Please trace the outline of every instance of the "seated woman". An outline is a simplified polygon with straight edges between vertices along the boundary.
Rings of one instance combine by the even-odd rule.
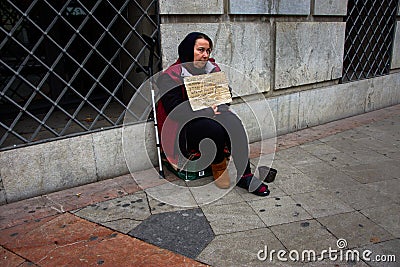
[[[254,194],[260,196],[267,196],[270,192],[267,185],[261,181],[252,174],[248,157],[248,145],[247,136],[241,121],[234,113],[229,110],[229,106],[225,104],[211,107],[196,111],[193,111],[188,100],[186,89],[182,78],[189,76],[218,72],[220,68],[210,56],[213,46],[212,40],[207,35],[197,32],[192,32],[185,37],[178,47],[179,59],[159,76],[157,80],[157,85],[160,90],[161,97],[157,107],[157,118],[160,130],[166,124],[161,133],[161,143],[166,154],[173,155],[168,158],[173,158],[179,151],[187,157],[190,150],[199,150],[200,141],[210,139],[215,143],[216,151],[211,166],[216,185],[221,188],[230,188],[230,178],[227,170],[227,161],[225,157],[224,149],[228,147],[237,172],[237,185],[250,191]],[[206,155],[207,151],[202,151],[202,157]]]

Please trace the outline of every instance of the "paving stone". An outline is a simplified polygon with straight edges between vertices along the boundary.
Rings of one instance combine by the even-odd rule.
[[[392,143],[386,143],[382,141],[376,139],[372,137],[368,137],[364,138],[361,138],[357,140],[357,144],[359,144],[365,147],[385,156],[385,153],[395,152],[399,152],[399,147]]]
[[[361,183],[347,175],[343,172],[339,170],[332,172],[327,171],[326,173],[321,172],[312,177],[316,177],[324,187],[331,191],[335,192],[340,189],[344,189],[358,185]]]
[[[312,219],[311,215],[306,212],[301,206],[301,205],[295,202],[291,197],[287,196],[282,197],[268,198],[264,198],[260,200],[252,201],[248,202],[249,204],[263,221],[267,226],[277,225],[280,224],[309,219]]]
[[[226,189],[222,189],[217,187],[214,182],[208,184],[204,186],[196,187],[191,187],[190,190],[197,204],[197,205],[201,206],[210,204],[220,200],[223,198],[232,191],[233,187],[233,182],[231,182],[231,187]]]
[[[347,242],[347,248],[354,248],[365,245],[371,243],[381,242],[387,240],[395,238],[384,229],[373,222],[359,212],[353,212],[349,213],[346,213],[329,216],[317,219],[323,225],[333,234],[339,239],[344,238]]]
[[[333,255],[331,256],[333,260],[329,259],[329,256],[321,260],[316,261],[312,262],[307,262],[306,266],[311,267],[329,266],[340,267],[369,267],[369,265],[362,261],[354,261],[350,260],[350,261],[345,260],[341,261],[340,258],[340,254],[338,255]]]
[[[332,174],[332,175],[336,174],[339,170],[326,162],[321,162],[313,164],[301,165],[296,165],[296,169],[297,169],[303,173],[308,175],[311,177],[315,177],[317,178],[324,177],[328,174]]]
[[[368,164],[368,169],[374,169],[389,179],[394,178],[400,178],[400,161],[395,160],[391,160],[386,158],[384,161],[379,161]]]
[[[346,188],[336,189],[335,195],[350,206],[356,210],[358,210],[375,207],[382,207],[391,204],[392,202],[390,198],[381,194],[374,189],[364,184],[350,186]]]
[[[278,172],[276,178],[276,179],[280,179],[280,180],[292,177],[294,177],[299,174],[300,171],[296,168],[291,165],[290,163],[285,160],[281,159],[277,159],[273,161],[272,167],[275,168]]]
[[[0,242],[10,250],[24,258],[40,266],[80,266],[84,265],[135,266],[162,266],[174,264],[180,266],[186,264],[190,266],[205,266],[202,264],[191,260],[185,257],[173,253],[167,250],[161,249],[139,240],[125,235],[119,234],[111,230],[93,223],[84,220],[69,213],[47,218],[29,223],[16,226],[1,231],[0,238],[5,238]],[[24,263],[29,267],[29,261]]]
[[[52,207],[44,197],[37,197],[29,199],[11,203],[6,205],[0,205],[0,229],[3,229],[22,224],[30,221],[34,221],[42,218],[47,217],[61,213],[61,211],[58,211]]]
[[[305,220],[307,221],[294,222],[292,223],[279,225],[270,227],[271,230],[275,235],[282,243],[288,251],[296,250],[300,253],[305,250],[314,250],[316,253],[316,255],[321,255],[321,251],[330,247],[334,248],[336,245],[336,238],[323,227],[318,221],[314,220]]]
[[[253,229],[262,228],[266,226],[250,206],[246,202],[241,202],[234,205],[208,205],[203,207],[202,209],[213,230],[216,235],[235,232],[248,230]]]
[[[400,238],[400,205],[396,204],[385,204],[385,205],[378,207],[364,209],[359,211],[371,220],[382,227],[396,238]]]
[[[283,177],[280,179],[275,181],[274,184],[284,191],[286,194],[290,195],[303,193],[316,191],[317,190],[322,190],[327,189],[322,182],[317,179],[304,174],[300,172],[298,172],[298,173],[289,178],[285,178]]]
[[[187,187],[183,180],[179,180],[181,181],[177,181],[177,184],[168,182],[157,186],[146,189],[145,191],[149,196],[158,201],[173,206],[184,208],[188,208],[199,207],[195,200],[191,192],[189,187]]]
[[[391,176],[387,176],[386,172],[388,171],[386,170],[374,167],[373,165],[367,164],[362,164],[360,165],[350,166],[346,166],[342,168],[342,172],[343,171],[350,176],[361,183],[368,184],[366,183],[371,183],[379,181],[388,180],[394,178]]]
[[[370,183],[367,186],[372,188],[381,194],[382,194],[388,197],[394,202],[398,204],[400,204],[400,193],[399,195],[400,189],[400,179],[390,179],[392,180],[387,180],[378,182]]]
[[[73,212],[78,216],[84,218],[93,222],[102,223],[115,221],[121,219],[130,219],[138,221],[144,220],[151,215],[149,210],[149,206],[145,192],[139,192],[134,194],[125,196],[107,201],[96,203],[79,210]]]
[[[150,209],[151,214],[156,214],[165,212],[169,212],[181,210],[185,209],[184,207],[174,206],[168,204],[164,202],[159,201],[155,199],[150,196],[148,196],[148,201]]]
[[[214,237],[212,230],[203,213],[200,209],[193,209],[189,210],[162,213],[153,215],[143,222],[128,234],[155,245],[175,252],[194,259],[207,245]]]
[[[262,229],[257,229],[234,233],[227,234],[216,236],[212,242],[205,248],[196,259],[212,266],[270,266],[269,258],[267,257],[266,261],[260,261],[257,257],[258,252],[265,249],[267,245],[267,252],[273,249],[278,250],[285,249],[280,242],[268,228],[260,228]],[[275,265],[280,265],[278,261]],[[265,255],[261,254],[259,255],[263,256]]]
[[[367,261],[368,265],[374,267],[379,267],[383,266],[388,267],[395,267],[399,266],[398,260],[400,257],[400,249],[399,251],[400,243],[400,239],[396,239],[374,244],[370,244],[361,248],[362,251],[368,250],[373,253],[369,256],[370,261]],[[387,262],[378,261],[384,258],[381,256],[385,256]],[[395,257],[395,262],[393,257],[393,256]]]
[[[343,152],[339,152],[337,153],[333,153],[321,155],[318,156],[318,158],[335,168],[341,168],[345,166],[350,166],[359,165],[363,163],[360,161],[348,154]]]
[[[400,161],[400,153],[396,152],[383,152],[384,155],[390,159]]]
[[[320,163],[322,163],[322,161],[308,152],[301,148],[297,146],[289,149],[283,150],[282,150],[276,153],[276,159],[283,159],[293,166],[296,167],[300,165],[314,165]]]
[[[125,195],[134,193],[140,191],[140,189],[134,181],[130,174],[121,176],[111,179],[81,186],[61,191],[56,192],[43,196],[51,205],[55,209],[67,211],[75,210],[95,203],[116,198]]]
[[[183,256],[147,243],[129,236],[120,234],[115,234],[108,238],[105,238],[93,244],[79,255],[79,258],[75,257],[70,261],[68,265],[73,266],[102,266],[147,266],[206,266],[203,264],[195,261]]]
[[[225,195],[211,204],[212,205],[218,205],[233,204],[245,201],[241,194],[236,190],[232,189],[234,190],[231,190]]]
[[[318,140],[311,142],[301,145],[299,146],[303,149],[313,155],[318,157],[318,156],[327,154],[336,153],[340,152],[340,151]]]
[[[294,195],[292,197],[297,203],[301,204],[303,208],[315,218],[321,217],[347,212],[354,211],[349,205],[345,203],[337,197],[333,195],[330,191],[319,191],[300,194]]]
[[[360,161],[365,164],[373,164],[377,162],[382,162],[387,160],[389,159],[385,156],[368,148],[360,147],[359,148],[351,150],[352,151],[346,151],[351,157],[355,157],[356,158]]]
[[[331,138],[331,140],[326,140],[326,138],[321,140],[322,141],[326,144],[340,151],[341,152],[348,153],[351,157],[351,153],[352,151],[361,149],[360,144],[356,144],[355,141],[349,138],[341,137],[336,135],[336,136]]]
[[[100,224],[116,231],[126,234],[141,223],[142,221],[135,220],[131,219],[118,219],[116,220],[107,222],[103,222]]]
[[[68,213],[40,220],[27,224],[13,227],[2,231],[1,236],[7,237],[6,241],[0,241],[6,248],[22,257],[40,265],[49,265],[56,266],[65,265],[74,256],[78,256],[84,249],[88,242],[96,242],[103,237],[111,235],[113,231],[108,229],[83,220],[78,217]],[[71,254],[64,252],[67,248]]]
[[[13,253],[2,247],[0,247],[0,266],[5,266],[3,267],[10,266],[19,266],[26,261],[24,259],[17,255]]]

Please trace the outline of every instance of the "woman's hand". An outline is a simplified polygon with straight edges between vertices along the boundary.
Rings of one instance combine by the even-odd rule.
[[[215,103],[213,106],[212,104],[212,110],[213,108],[214,115],[218,115],[222,113],[218,111],[218,107]]]

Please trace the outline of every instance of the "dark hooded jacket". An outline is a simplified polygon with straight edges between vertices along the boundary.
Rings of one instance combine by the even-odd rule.
[[[162,149],[171,163],[177,163],[176,153],[178,133],[179,129],[184,122],[188,121],[192,118],[206,117],[211,118],[214,114],[211,107],[196,111],[193,111],[188,100],[186,89],[183,80],[185,76],[197,75],[221,71],[221,70],[214,60],[210,58],[204,69],[197,69],[192,66],[193,56],[193,49],[195,44],[196,38],[200,33],[195,32],[188,35],[181,43],[178,48],[179,59],[159,76],[157,80],[157,87],[159,88],[161,97],[157,105],[157,124],[160,135]],[[179,112],[172,112],[172,111],[179,106]],[[180,140],[180,142],[185,142],[185,140]]]

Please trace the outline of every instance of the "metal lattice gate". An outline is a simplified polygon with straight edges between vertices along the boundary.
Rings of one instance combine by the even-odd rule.
[[[395,27],[398,4],[398,0],[349,0],[346,22],[346,28],[345,51],[344,61],[342,82],[354,81],[389,74],[392,55],[392,49],[395,31]]]
[[[159,31],[158,1],[146,0],[65,0],[61,1],[39,0],[34,1],[20,0],[7,1],[0,0],[1,28],[0,26],[0,150],[12,148],[121,125],[130,99],[137,96],[137,88],[148,78],[149,46],[144,35],[158,39]],[[156,72],[162,64],[157,47],[154,57],[154,67]],[[131,114],[139,121],[148,119],[138,114]],[[150,101],[143,96],[143,101]]]

